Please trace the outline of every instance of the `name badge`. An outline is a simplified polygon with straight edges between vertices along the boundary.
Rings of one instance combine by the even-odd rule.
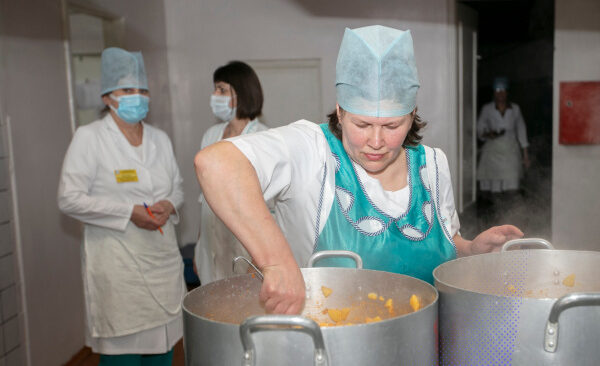
[[[133,182],[138,182],[138,180],[137,173],[135,169],[129,169],[127,170],[115,170],[114,173],[116,178],[116,182],[118,183]]]

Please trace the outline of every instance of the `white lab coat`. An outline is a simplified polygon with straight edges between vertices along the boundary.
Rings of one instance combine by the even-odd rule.
[[[249,160],[255,169],[266,201],[272,201],[276,220],[290,246],[297,263],[302,267],[306,266],[308,259],[313,252],[317,236],[324,228],[334,200],[336,161],[332,154],[326,139],[320,127],[316,124],[302,119],[287,126],[276,128],[263,132],[229,139]],[[449,240],[458,233],[460,225],[454,203],[450,173],[445,155],[441,150],[425,147],[427,167],[421,171],[423,182],[431,191],[440,222]],[[369,176],[357,163],[353,165],[372,203],[381,211],[396,218],[408,209],[410,190],[409,186],[397,191],[385,191],[378,180]]]
[[[246,250],[225,225],[214,213],[208,204],[204,203],[203,195],[201,193],[199,200],[201,207],[200,235],[196,244],[194,255],[200,281],[202,285],[225,278],[230,277],[234,274],[232,267],[232,259],[238,256],[244,256],[250,258]],[[222,140],[224,131],[229,122],[224,122],[213,126],[207,130],[203,137],[201,144],[201,149],[206,147],[218,141]],[[257,120],[259,119],[254,119],[246,125],[241,134],[244,135],[255,132],[263,131],[269,128]]]
[[[139,228],[129,221],[134,205],[146,203],[150,206],[156,202],[167,199],[177,209],[183,202],[182,181],[169,138],[164,132],[147,124],[143,124],[143,136],[140,154],[132,147],[109,113],[104,118],[77,129],[66,154],[59,183],[58,204],[61,211],[85,223],[82,251],[82,265],[88,334],[87,343],[97,352],[108,354],[133,353],[163,353],[169,350],[181,336],[181,301],[185,293],[182,261],[179,252],[173,225],[178,222],[178,216],[173,214],[163,228],[164,234]],[[117,183],[115,170],[135,169],[138,182]],[[170,338],[162,341],[156,337]],[[155,348],[158,343],[164,347]]]
[[[511,102],[511,107],[506,109],[504,116],[496,109],[495,103],[491,102],[483,106],[477,125],[477,132],[479,139],[486,141],[482,148],[481,155],[477,170],[477,178],[480,182],[481,189],[485,191],[501,192],[501,191],[518,189],[520,179],[522,175],[522,160],[521,149],[528,147],[528,143],[525,123],[518,105]],[[503,135],[493,139],[486,140],[482,135],[491,131],[504,131]]]

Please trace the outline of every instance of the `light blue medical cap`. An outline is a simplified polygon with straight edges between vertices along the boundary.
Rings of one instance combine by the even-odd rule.
[[[403,31],[378,25],[352,29],[346,28],[338,55],[336,67],[336,82],[337,102],[345,110],[355,114],[377,117],[393,117],[405,115],[413,111],[416,105],[416,96],[419,84],[414,56],[413,43],[410,31]]]
[[[141,52],[129,52],[120,48],[113,47],[104,49],[101,56],[101,95],[105,94],[117,89],[126,88],[148,89],[147,80],[143,58]]]
[[[509,85],[508,79],[505,77],[497,77],[494,79],[493,86],[494,91],[499,90],[507,90]]]

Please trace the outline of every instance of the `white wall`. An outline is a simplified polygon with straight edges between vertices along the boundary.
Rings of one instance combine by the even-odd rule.
[[[81,227],[79,223],[61,214],[57,207],[56,198],[59,175],[64,155],[72,136],[69,115],[65,58],[62,35],[61,0],[0,0],[0,12],[3,40],[0,94],[2,98],[2,121],[10,116],[14,149],[17,201],[19,216],[25,292],[31,365],[50,366],[64,364],[84,346],[84,313],[80,261]],[[166,54],[163,0],[107,1],[97,0],[98,4],[117,15],[125,17],[125,48],[143,51],[153,97],[150,122],[170,133],[172,127]]]
[[[129,0],[125,1],[119,0],[88,0],[87,3],[99,9],[124,18],[125,27],[124,48],[133,51],[142,51],[147,74],[151,100],[147,122],[163,130],[172,137],[171,102],[169,87],[169,68],[167,64],[167,54],[165,20],[165,12],[163,0]]]
[[[185,202],[180,227],[181,243],[196,242],[199,219],[199,207],[197,203],[199,188],[195,178],[192,162],[205,130],[215,123],[208,102],[212,89],[212,74],[215,68],[233,59],[250,60],[271,59],[320,58],[321,64],[323,109],[321,122],[325,122],[325,114],[335,107],[335,62],[345,26],[352,28],[374,24],[380,24],[412,31],[421,86],[418,102],[420,115],[431,122],[425,138],[425,143],[443,148],[448,155],[453,172],[456,166],[456,147],[454,30],[448,25],[453,19],[453,0],[427,0],[373,1],[369,2],[332,0],[328,1],[294,0],[233,0],[229,1],[165,1],[170,86],[173,110],[173,124],[176,154],[184,177]]]
[[[559,119],[559,83],[565,81],[600,81],[600,3],[596,0],[556,0],[554,74],[553,133],[553,168],[552,219],[553,243],[560,248],[573,249],[600,250],[600,226],[598,222],[600,211],[600,194],[598,182],[600,181],[600,145],[558,145]]]
[[[4,44],[4,82],[1,86],[3,97],[3,120],[10,116],[12,131],[16,180],[17,202],[20,224],[21,249],[26,300],[27,328],[32,365],[57,365],[65,362],[81,348],[83,335],[83,305],[81,277],[79,269],[79,240],[77,236],[78,227],[60,215],[56,202],[58,179],[64,153],[71,137],[71,131],[67,101],[67,84],[62,39],[61,10],[59,1],[3,0],[2,5]]]

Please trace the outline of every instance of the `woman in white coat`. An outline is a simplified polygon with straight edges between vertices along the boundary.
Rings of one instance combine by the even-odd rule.
[[[213,75],[214,90],[210,100],[210,105],[214,114],[221,122],[208,129],[204,135],[201,144],[201,149],[223,139],[255,132],[267,130],[267,127],[258,120],[258,116],[262,113],[263,97],[262,89],[258,78],[253,69],[245,63],[238,61],[232,61],[227,64],[216,69]],[[201,193],[199,200],[201,207],[201,217],[199,238],[195,248],[195,258],[196,270],[202,285],[233,275],[232,259],[237,256],[249,256],[242,245],[205,202]]]
[[[484,142],[477,171],[477,177],[479,181],[481,191],[495,193],[519,190],[519,183],[523,173],[523,168],[528,168],[530,164],[528,153],[528,143],[525,123],[518,105],[509,101],[507,97],[508,79],[501,77],[494,79],[494,101],[483,105],[477,124],[477,137]]]
[[[185,293],[182,260],[179,253],[174,227],[178,220],[176,208],[183,203],[182,181],[169,138],[164,132],[143,122],[148,111],[149,93],[142,55],[138,52],[130,52],[117,48],[108,48],[102,52],[102,100],[109,109],[104,118],[77,129],[66,154],[59,183],[58,204],[61,211],[85,223],[81,256],[86,310],[86,343],[93,351],[101,354],[100,365],[171,365],[173,346],[182,336],[181,301]]]

